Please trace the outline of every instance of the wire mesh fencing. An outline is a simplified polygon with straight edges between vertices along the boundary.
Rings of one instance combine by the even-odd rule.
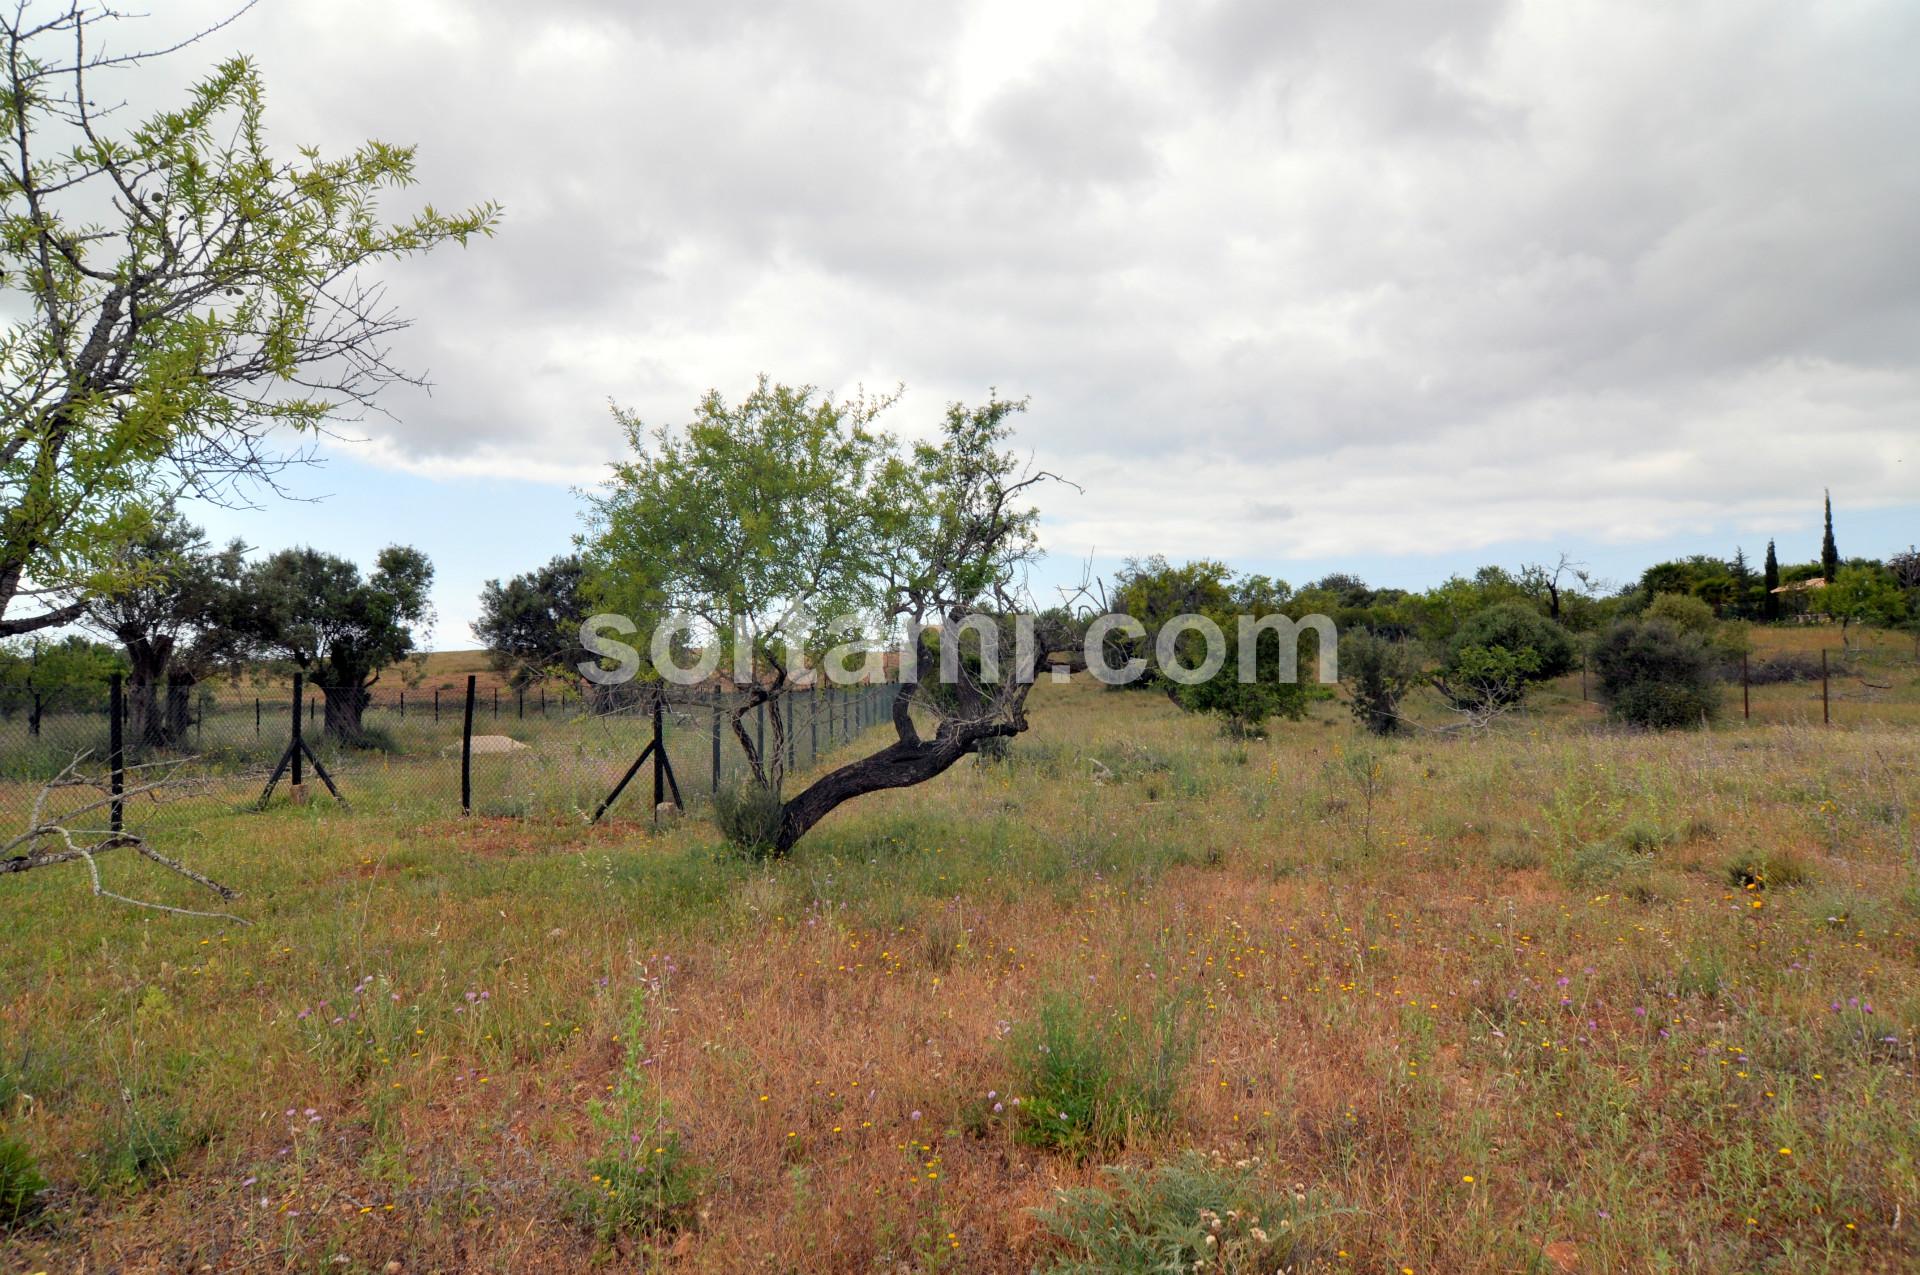
[[[32,821],[57,822],[118,792],[121,800],[84,812],[74,830],[122,829],[143,834],[296,801],[336,802],[353,810],[427,818],[462,815],[501,819],[578,820],[651,818],[659,798],[695,808],[751,772],[751,763],[734,729],[734,717],[763,758],[774,745],[773,707],[729,686],[593,688],[592,695],[546,687],[480,687],[472,677],[463,692],[322,688],[300,680],[256,694],[178,686],[131,687],[116,678],[105,700],[0,712],[0,829],[23,832]],[[778,698],[785,772],[800,782],[889,716],[892,689],[884,685],[787,688]]]

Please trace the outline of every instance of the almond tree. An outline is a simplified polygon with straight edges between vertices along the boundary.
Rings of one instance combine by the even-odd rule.
[[[1046,631],[1019,642],[1017,615],[1028,608],[1023,571],[1039,554],[1031,489],[1052,475],[1027,471],[1008,449],[1008,418],[1025,406],[993,397],[982,407],[949,406],[939,440],[905,448],[874,425],[893,397],[835,402],[810,387],[792,388],[762,380],[739,406],[710,393],[691,425],[648,432],[630,414],[619,414],[635,452],[591,499],[586,550],[608,606],[649,616],[686,615],[717,643],[737,633],[739,658],[728,667],[739,692],[731,727],[760,787],[781,796],[785,729],[778,696],[799,675],[808,680],[858,639],[905,641],[905,659],[892,700],[892,741],[870,754],[831,771],[781,803],[763,850],[782,855],[839,804],[871,792],[926,782],[984,746],[1026,730],[1025,702],[1035,670],[1053,641]],[[742,719],[761,703],[767,704],[771,746],[762,757]],[[951,679],[924,687],[921,680],[940,667],[938,646],[946,646]],[[972,638],[959,635],[970,616]]]
[[[125,33],[113,11],[70,3],[54,10],[13,4],[0,13],[0,287],[9,321],[0,330],[0,637],[65,624],[82,614],[82,596],[114,582],[114,547],[179,493],[233,500],[302,456],[285,446],[371,406],[382,387],[410,377],[389,363],[385,341],[404,325],[364,268],[493,230],[498,212],[490,203],[448,216],[429,207],[396,223],[381,218],[381,195],[413,183],[413,149],[375,141],[333,159],[306,148],[289,160],[267,146],[263,85],[251,61],[230,57],[198,82],[178,108],[124,124],[109,104],[116,78],[169,51],[105,52],[105,38]]]

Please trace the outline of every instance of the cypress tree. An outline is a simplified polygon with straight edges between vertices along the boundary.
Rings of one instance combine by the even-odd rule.
[[[1821,554],[1822,575],[1828,584],[1834,583],[1839,567],[1839,557],[1834,536],[1830,492],[1827,492],[1825,502],[1824,533]]]
[[[1774,542],[1770,539],[1768,543],[1763,570],[1763,582],[1762,617],[1769,621],[1778,619],[1780,611],[1780,599],[1773,591],[1779,587],[1780,580],[1778,563]]]

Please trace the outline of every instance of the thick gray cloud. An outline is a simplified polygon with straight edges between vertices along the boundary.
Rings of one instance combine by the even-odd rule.
[[[1915,501],[1908,469],[1920,408],[1920,156],[1910,133],[1920,114],[1920,8],[1895,0],[1841,5],[1239,0],[931,6],[412,0],[268,0],[203,50],[254,52],[267,76],[277,137],[340,148],[368,135],[420,144],[422,195],[445,205],[491,196],[508,207],[498,240],[387,271],[394,298],[419,320],[398,351],[437,382],[433,397],[395,397],[400,423],[370,422],[368,454],[399,468],[590,480],[617,444],[606,400],[677,419],[709,385],[739,393],[758,371],[835,388],[909,383],[898,426],[924,429],[948,397],[1031,394],[1023,441],[1087,489],[1048,504],[1059,551],[1320,554],[1434,551],[1522,538],[1651,536],[1804,508],[1828,484],[1857,506]]]

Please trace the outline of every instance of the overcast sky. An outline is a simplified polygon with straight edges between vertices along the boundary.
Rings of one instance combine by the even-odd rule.
[[[1920,4],[1886,3],[1431,3],[1426,0],[891,4],[620,3],[616,0],[269,0],[171,65],[174,76],[236,49],[260,61],[276,140],[341,149],[367,136],[419,144],[422,200],[505,204],[499,238],[383,272],[415,324],[396,353],[435,381],[433,395],[397,394],[344,461],[306,486],[336,500],[213,522],[256,543],[356,548],[409,538],[442,563],[440,646],[462,646],[480,578],[523,570],[563,549],[576,521],[567,485],[594,481],[619,444],[607,401],[680,421],[708,386],[738,397],[758,372],[839,390],[908,384],[893,425],[906,434],[930,428],[948,398],[1031,395],[1020,442],[1085,489],[1048,494],[1046,541],[1060,563],[1162,551],[1290,572],[1355,564],[1395,583],[1424,583],[1506,553],[1564,547],[1622,569],[1673,546],[1808,555],[1824,486],[1858,531],[1842,551],[1882,554],[1907,543],[1920,499]],[[225,6],[168,3],[155,31]]]

